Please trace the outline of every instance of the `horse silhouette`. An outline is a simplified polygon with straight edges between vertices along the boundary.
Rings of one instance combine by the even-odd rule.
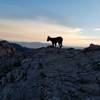
[[[60,48],[62,48],[62,46],[63,38],[61,37],[57,37],[53,38],[49,36],[47,37],[47,41],[51,41],[52,42],[52,46],[55,47],[56,47],[57,42],[58,43]]]

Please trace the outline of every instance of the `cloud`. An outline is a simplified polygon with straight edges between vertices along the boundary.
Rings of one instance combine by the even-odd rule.
[[[81,38],[70,38],[66,37],[64,41],[64,45],[65,44],[68,46],[74,46],[79,47],[77,46],[82,47],[88,47],[91,43],[96,44],[100,44],[100,39],[92,38],[83,38],[85,37]]]
[[[70,27],[63,25],[57,23],[52,21],[53,20],[46,19],[40,18],[42,19],[25,20],[27,19],[19,20],[20,19],[16,20],[14,20],[8,19],[10,20],[5,19],[1,19],[0,22],[0,38],[3,39],[19,41],[41,41],[39,42],[43,41],[46,42],[46,39],[48,35],[53,36],[57,36],[59,35],[63,37],[64,39],[64,45],[71,46],[87,46],[91,43],[100,44],[100,40],[96,38],[92,37],[88,37],[84,35],[84,30],[80,28],[76,27],[77,28],[73,27]],[[98,30],[97,28],[96,30]],[[80,34],[81,33],[83,34]]]
[[[11,19],[13,20],[9,19],[1,19],[0,22],[0,38],[12,40],[29,41],[42,41],[42,40],[44,41],[48,34],[49,35],[56,35],[54,36],[66,34],[67,35],[74,35],[79,33],[83,30],[79,28],[70,27],[59,24],[48,19],[44,20],[46,19],[40,18],[42,19],[32,19],[34,20],[30,19],[32,20],[22,19],[24,20],[20,19],[22,20],[18,19],[19,20],[15,19],[17,20]]]
[[[53,36],[62,36],[64,39],[64,45],[71,46],[85,46],[83,47],[90,45],[88,44],[93,43],[97,44],[100,43],[100,40],[94,37],[90,36],[89,37],[85,35],[84,34],[84,30],[80,28],[76,27],[70,27],[60,24],[55,21],[53,21],[49,19],[42,18],[38,18],[36,19],[32,19],[34,20],[30,19],[30,20],[25,19],[21,20],[23,19],[15,19],[17,20],[13,19],[12,20],[10,19],[0,19],[0,38],[3,39],[9,40],[22,41],[39,41],[46,42],[46,39],[48,35]],[[98,29],[100,28],[96,29],[94,30],[100,30]]]
[[[100,28],[94,28],[93,31],[100,31]]]

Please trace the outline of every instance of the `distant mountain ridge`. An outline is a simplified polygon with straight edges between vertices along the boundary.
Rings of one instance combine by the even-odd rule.
[[[24,47],[31,48],[35,48],[46,47],[51,44],[47,43],[37,42],[17,42],[15,43],[19,44]]]
[[[21,46],[27,48],[35,49],[43,47],[47,47],[51,45],[53,45],[49,42],[50,43],[44,42],[27,42],[13,41],[9,41],[11,43],[19,44]],[[73,48],[71,47],[78,49],[83,49],[84,47],[79,46],[81,47],[77,46],[71,46],[63,45],[63,48]],[[1,41],[6,41],[8,40],[0,40]]]
[[[8,48],[12,48],[16,50],[16,52],[28,52],[32,50],[32,49],[25,47],[22,46],[16,43],[9,42],[5,40],[1,40],[0,42],[0,46],[3,46]]]

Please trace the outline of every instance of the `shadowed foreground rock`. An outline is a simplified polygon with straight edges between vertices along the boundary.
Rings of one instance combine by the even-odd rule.
[[[68,49],[51,48],[51,47],[35,49],[31,52],[30,56],[26,55],[23,57],[19,54],[21,56],[12,55],[7,61],[13,62],[13,64],[8,66],[5,65],[5,68],[1,62],[0,71],[0,100],[100,100],[100,49],[99,45],[97,50],[97,45],[89,45],[91,46],[82,50],[70,48]],[[13,61],[17,61],[18,65],[15,62],[15,66]],[[20,62],[19,64],[18,62],[19,60]],[[15,58],[17,57],[18,59]],[[11,59],[13,58],[14,60]]]

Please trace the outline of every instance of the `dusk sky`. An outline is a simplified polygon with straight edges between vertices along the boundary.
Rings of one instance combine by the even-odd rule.
[[[90,44],[91,43],[100,44],[100,0],[0,0],[0,39],[4,39],[14,41],[22,41],[35,42],[33,41],[40,42],[46,42],[46,39],[48,35],[53,37],[58,36],[62,36],[64,39],[64,45],[73,46],[86,46]]]

